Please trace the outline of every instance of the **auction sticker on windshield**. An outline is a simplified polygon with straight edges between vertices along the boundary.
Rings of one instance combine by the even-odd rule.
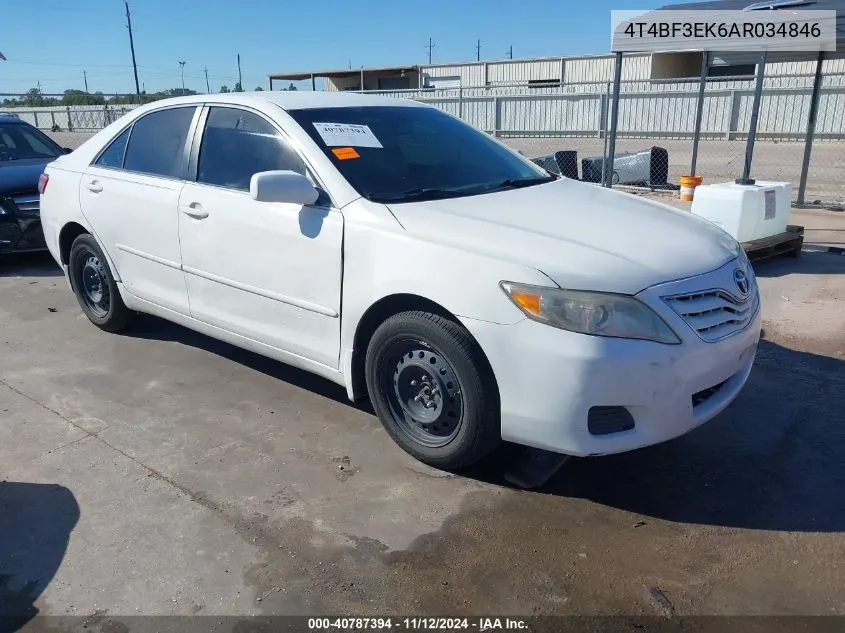
[[[383,147],[370,128],[366,125],[339,123],[314,122],[313,125],[319,134],[326,146],[330,147],[345,146],[379,148]]]

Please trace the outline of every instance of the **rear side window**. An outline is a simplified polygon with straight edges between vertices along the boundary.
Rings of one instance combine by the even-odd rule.
[[[50,156],[55,155],[55,149],[51,147],[29,129],[24,128],[22,131],[22,136],[32,149],[43,156]]]
[[[136,121],[130,134],[124,161],[124,169],[154,175],[173,178],[180,178],[184,150],[191,122],[197,108],[191,107],[172,108],[147,114]]]
[[[113,140],[106,150],[102,152],[95,164],[99,166],[119,169],[123,167],[124,155],[131,128],[128,128]]]
[[[212,107],[208,116],[198,159],[197,182],[233,189],[248,191],[252,175],[259,172],[277,170],[291,170],[305,175],[306,170],[302,161],[270,123],[256,114],[236,108]]]

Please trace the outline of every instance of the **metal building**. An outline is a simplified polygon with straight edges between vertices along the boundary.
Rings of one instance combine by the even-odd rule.
[[[273,74],[269,76],[270,88],[278,87],[277,82],[312,80],[312,87],[316,88],[316,79],[322,79],[325,91],[375,91],[429,89],[477,88],[516,87],[540,88],[568,85],[603,90],[602,84],[613,80],[614,55],[597,55],[490,61],[325,70]],[[701,70],[701,53],[627,54],[622,77],[623,82],[666,80],[690,81],[698,78]],[[708,75],[713,78],[730,77],[732,81],[752,80],[757,68],[753,60],[743,63],[713,55],[709,63]],[[782,78],[812,75],[815,69],[815,61],[770,63],[766,65],[766,76]],[[845,74],[845,59],[828,59],[822,72],[832,75]]]

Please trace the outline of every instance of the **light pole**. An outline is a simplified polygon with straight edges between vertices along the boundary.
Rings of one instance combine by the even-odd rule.
[[[185,92],[184,71],[184,67],[186,63],[185,61],[179,61],[180,69],[181,73],[182,89],[182,93],[184,96]]]

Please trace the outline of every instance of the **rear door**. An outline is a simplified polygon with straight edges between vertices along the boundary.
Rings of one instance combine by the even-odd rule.
[[[257,202],[248,194],[251,176],[260,171],[291,170],[306,174],[306,165],[273,122],[257,111],[231,106],[213,106],[208,109],[202,137],[196,144],[191,164],[195,182],[188,181],[180,197],[180,231],[183,267],[194,318],[331,367],[338,367],[339,348],[343,218],[339,210],[331,207],[327,199],[311,205]]]
[[[98,157],[83,176],[80,191],[81,206],[95,233],[112,258],[125,288],[135,296],[183,314],[189,315],[188,297],[181,265],[178,225],[178,199],[184,183],[189,151],[187,145],[200,110],[198,106],[179,106],[156,110],[141,117],[119,135]]]

